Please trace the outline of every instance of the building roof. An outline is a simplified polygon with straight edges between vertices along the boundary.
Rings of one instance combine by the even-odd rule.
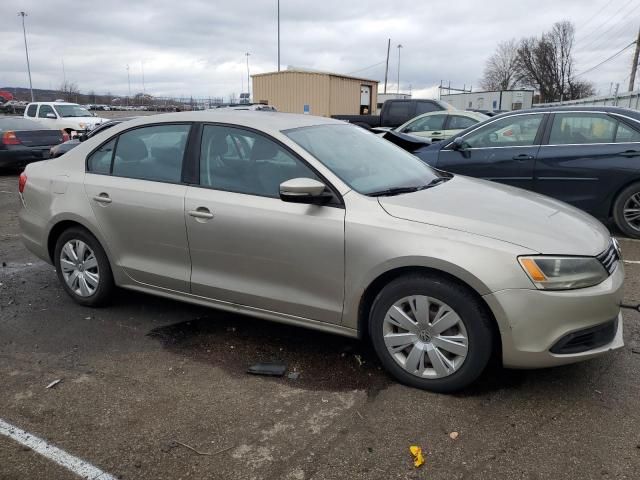
[[[379,83],[378,80],[369,79],[361,77],[357,77],[349,75],[317,70],[297,67],[289,67],[285,70],[255,74],[251,75],[251,77],[256,77],[274,75],[280,75],[290,73],[299,73],[312,74],[332,76],[336,77],[370,82],[375,83]]]

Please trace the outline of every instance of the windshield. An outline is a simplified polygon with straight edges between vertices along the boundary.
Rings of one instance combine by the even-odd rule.
[[[442,177],[439,173],[414,156],[389,142],[359,127],[346,124],[342,125],[333,125],[307,126],[282,132],[319,160],[351,188],[362,194],[372,194],[386,190],[423,187],[432,185]]]
[[[55,105],[54,107],[60,117],[68,118],[69,117],[92,117],[91,113],[86,109],[78,105]]]

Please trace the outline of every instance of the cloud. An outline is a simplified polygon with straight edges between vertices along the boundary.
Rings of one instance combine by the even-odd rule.
[[[541,34],[557,21],[569,18],[577,28],[576,52],[577,68],[583,71],[608,57],[634,39],[640,12],[624,0],[615,0],[604,10],[605,0],[526,0],[506,3],[496,0],[483,1],[459,0],[445,5],[436,1],[378,0],[365,2],[281,0],[281,55],[283,68],[290,65],[344,73],[358,71],[357,75],[383,81],[387,38],[392,39],[388,90],[396,91],[398,44],[402,44],[400,67],[401,91],[411,88],[415,95],[432,96],[441,79],[456,86],[478,85],[484,63],[499,41]],[[180,2],[160,0],[104,0],[70,11],[67,3],[58,1],[25,0],[12,3],[13,10],[25,10],[33,81],[35,88],[57,88],[63,80],[62,65],[63,57],[67,80],[77,83],[82,90],[126,95],[128,88],[126,64],[130,66],[131,89],[134,93],[142,90],[142,70],[144,65],[145,91],[157,96],[227,96],[239,93],[246,82],[246,52],[250,52],[250,67],[252,74],[275,70],[277,54],[275,1],[247,0],[242,2],[193,0]],[[6,5],[0,32],[3,48],[0,86],[27,86],[27,80],[20,18],[9,14]],[[587,75],[605,92],[612,81],[624,83],[630,68],[631,50]]]

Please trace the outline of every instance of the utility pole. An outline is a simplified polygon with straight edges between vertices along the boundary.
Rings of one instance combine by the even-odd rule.
[[[126,66],[128,81],[128,89],[127,106],[129,106],[130,99],[131,95],[130,73],[130,68],[128,63]]]
[[[277,0],[277,53],[278,73],[281,69],[280,64],[281,66],[280,57],[280,0]]]
[[[250,85],[250,77],[249,62],[249,58],[250,54],[251,53],[247,52],[244,54],[246,55],[247,75],[247,87],[248,99],[247,99],[250,103],[250,92],[251,94]]]
[[[25,16],[27,16],[26,12],[20,11],[17,15],[22,17],[23,34],[24,38],[25,49],[27,64],[30,89],[31,101],[34,102],[34,96],[33,92],[31,75],[30,68],[30,64],[28,52],[27,40],[26,35],[25,20]]]
[[[388,40],[388,44],[386,60],[385,76],[384,87],[384,94],[388,93],[387,92],[387,88],[388,70],[389,65],[390,45],[390,37]]]
[[[638,34],[636,41],[636,46],[634,54],[632,66],[629,83],[629,91],[633,91],[635,80],[638,63],[638,59],[640,54],[640,28]]]
[[[145,84],[144,69],[144,61],[142,60],[141,59],[142,78],[143,95],[142,98],[142,105],[144,105],[145,98],[146,94]]]
[[[65,86],[66,88],[66,75],[65,68],[64,59],[62,56],[61,60],[62,64],[63,79],[63,83]]]
[[[397,81],[397,94],[401,93],[400,92],[400,62],[401,48],[403,48],[404,47],[400,44],[399,43],[397,47],[398,49],[398,62]]]

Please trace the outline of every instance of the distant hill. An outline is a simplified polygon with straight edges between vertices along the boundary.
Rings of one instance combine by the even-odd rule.
[[[33,89],[34,95],[36,101],[53,101],[61,97],[61,93],[55,90],[39,89]],[[4,90],[8,91],[13,94],[14,98],[17,100],[31,101],[30,91],[29,88],[19,87],[10,87],[6,86],[4,87],[0,87],[0,90]]]

